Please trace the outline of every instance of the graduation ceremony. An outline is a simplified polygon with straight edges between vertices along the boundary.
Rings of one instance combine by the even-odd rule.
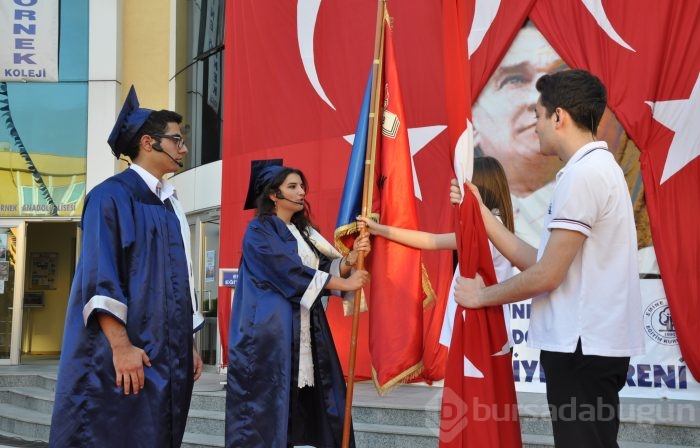
[[[694,219],[700,196],[700,3],[694,0],[296,0],[281,2],[246,0],[3,0],[0,4],[0,448],[217,448],[686,448],[700,445],[700,233]]]

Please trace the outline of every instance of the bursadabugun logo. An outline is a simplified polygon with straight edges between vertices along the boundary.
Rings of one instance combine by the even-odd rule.
[[[468,425],[468,405],[451,388],[443,388],[442,394],[438,393],[426,404],[426,410],[432,409],[436,407],[441,410],[441,413],[435,413],[427,412],[426,417],[426,425],[434,434],[438,436],[440,441],[445,443],[453,440]]]

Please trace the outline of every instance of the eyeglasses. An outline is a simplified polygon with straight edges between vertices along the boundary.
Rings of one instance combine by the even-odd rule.
[[[185,138],[182,136],[178,134],[152,134],[153,137],[162,138],[166,138],[172,140],[176,143],[177,148],[180,149],[185,145]]]

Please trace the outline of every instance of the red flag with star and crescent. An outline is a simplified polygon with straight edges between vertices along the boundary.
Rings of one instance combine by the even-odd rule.
[[[448,355],[441,411],[439,447],[470,447],[514,448],[522,446],[516,396],[504,317],[501,305],[469,311],[458,305],[454,319],[453,332]],[[473,163],[473,130],[471,120],[471,92],[470,71],[466,41],[470,12],[467,1],[444,0],[442,4],[444,57],[448,118],[453,163],[458,181],[462,183],[471,178]],[[474,278],[479,273],[487,286],[497,282],[489,245],[476,198],[468,189],[463,189],[464,198],[455,215],[455,227],[460,273],[464,277]]]
[[[250,162],[255,159],[282,158],[285,165],[303,169],[309,184],[307,198],[312,207],[312,219],[326,239],[332,240],[334,228],[361,104],[373,55],[377,1],[325,0],[321,2],[265,2],[245,0],[227,3],[226,12],[223,107],[227,125],[223,127],[220,267],[236,267],[241,257],[241,239],[253,212],[242,212]],[[440,29],[439,3],[420,0],[408,0],[391,6],[397,70],[401,79],[404,109],[414,170],[412,174],[415,197],[405,199],[415,203],[420,229],[438,233],[450,232],[450,203],[444,199],[451,171],[445,148],[444,102]],[[447,351],[438,342],[444,311],[444,301],[422,308],[423,328],[414,328],[418,346],[422,348],[422,378],[428,381],[443,379]],[[446,297],[452,275],[452,254],[447,251],[424,251],[421,257],[437,296]],[[341,301],[333,297],[328,303],[327,313],[340,359],[347,370],[351,318],[344,316]],[[356,378],[372,377],[369,360],[368,313],[361,313]],[[220,286],[218,306],[223,365],[226,360],[231,290]],[[403,325],[394,308],[388,307],[384,320],[387,331]]]
[[[609,105],[642,152],[642,170],[656,251],[684,359],[695,376],[700,378],[700,346],[694,344],[700,325],[694,318],[700,311],[699,257],[700,237],[697,233],[695,204],[700,203],[698,88],[699,59],[698,30],[700,2],[685,0],[661,3],[654,0],[582,1],[503,0],[499,2],[464,0],[474,17],[486,17],[485,26],[469,34],[470,44],[471,92],[474,99],[498,63],[532,7],[532,20],[571,67],[587,68],[601,77],[609,89]],[[223,132],[222,222],[220,266],[235,267],[240,257],[240,242],[251,213],[241,213],[251,159],[283,157],[285,164],[303,169],[312,187],[307,197],[314,207],[314,220],[330,240],[351,147],[346,137],[354,133],[373,48],[376,1],[325,0],[321,2],[231,2],[226,9],[225,58],[223,106],[227,124]],[[445,99],[453,95],[440,68],[443,64],[440,2],[406,0],[392,5],[395,26],[396,60],[401,79],[415,171],[417,210],[421,229],[439,234],[450,231],[450,204],[443,198],[450,169]],[[445,357],[437,342],[452,272],[452,256],[444,251],[423,251],[423,260],[437,294],[436,306],[424,309],[423,376],[427,380],[443,378]],[[224,365],[231,290],[222,286],[219,290],[219,313]],[[341,361],[347,360],[347,345],[336,331],[344,318],[337,300],[330,300],[329,315],[337,305],[341,311],[333,327]],[[460,136],[465,121],[448,132]]]
[[[700,55],[698,24],[700,20],[700,2],[693,0],[662,2],[651,0],[625,0],[589,6],[591,2],[536,2],[531,14],[532,20],[560,55],[573,67],[586,69],[599,76],[608,89],[608,105],[641,151],[641,167],[654,245],[681,352],[693,376],[700,379],[700,345],[696,344],[700,330],[700,248],[700,234],[695,223],[700,217],[697,207],[700,202]]]

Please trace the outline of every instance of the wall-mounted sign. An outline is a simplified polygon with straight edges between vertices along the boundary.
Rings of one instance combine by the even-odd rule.
[[[41,292],[31,292],[27,291],[24,295],[23,306],[26,307],[44,307],[44,293],[40,291]]]
[[[219,268],[219,287],[229,287],[234,288],[236,284],[238,276],[238,268]]]
[[[34,289],[56,289],[57,271],[57,265],[58,253],[54,252],[33,252],[30,256],[30,281],[29,288]]]
[[[215,281],[215,276],[216,254],[216,250],[210,250],[206,252],[205,269],[205,282],[211,282]]]
[[[20,0],[4,0],[0,12],[0,42],[4,43],[0,47],[0,81],[25,81],[54,82],[58,81],[59,5],[59,1]]]

